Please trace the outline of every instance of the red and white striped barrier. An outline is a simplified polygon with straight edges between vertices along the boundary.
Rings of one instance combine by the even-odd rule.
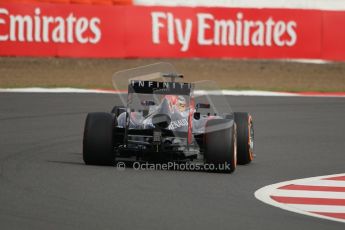
[[[328,219],[345,223],[345,173],[340,174],[308,178],[295,180],[269,185],[258,190],[255,193],[256,198],[268,204],[290,211],[320,218]]]

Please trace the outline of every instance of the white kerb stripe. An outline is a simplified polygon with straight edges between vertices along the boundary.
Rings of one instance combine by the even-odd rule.
[[[295,204],[285,204],[295,209],[301,210],[309,212],[321,212],[338,213],[345,213],[345,206],[327,205],[313,205]]]
[[[292,184],[301,185],[316,186],[320,186],[337,187],[345,187],[345,181],[327,180],[313,180],[309,181],[305,180],[299,180],[301,181],[296,181]]]
[[[288,190],[276,189],[278,190],[273,190],[271,194],[269,194],[273,196],[292,197],[312,198],[322,198],[345,199],[345,192],[330,192],[314,191],[310,191],[292,190]]]

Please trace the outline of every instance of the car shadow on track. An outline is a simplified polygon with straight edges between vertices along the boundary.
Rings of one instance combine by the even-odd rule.
[[[70,161],[65,161],[51,160],[47,160],[47,162],[52,163],[65,164],[80,165],[86,165],[82,162],[78,162],[72,161],[74,162]]]
[[[46,162],[59,164],[76,165],[88,167],[104,167],[108,168],[110,167],[117,168],[119,172],[120,171],[123,171],[124,169],[128,169],[136,171],[161,171],[180,172],[187,172],[194,173],[192,172],[199,173],[211,173],[224,174],[228,174],[228,172],[215,171],[207,170],[199,169],[201,170],[182,169],[139,169],[135,167],[133,167],[133,162],[121,162],[125,164],[120,167],[116,164],[112,166],[113,165],[87,165],[83,162],[70,161],[50,160],[46,160],[48,161]]]

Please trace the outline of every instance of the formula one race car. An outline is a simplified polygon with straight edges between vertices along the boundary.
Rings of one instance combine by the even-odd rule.
[[[207,165],[209,170],[216,171],[233,172],[238,164],[249,164],[253,159],[254,155],[253,151],[254,133],[252,116],[247,113],[232,112],[226,98],[212,81],[203,81],[191,83],[182,82],[183,76],[177,73],[173,66],[167,63],[160,63],[118,72],[113,76],[113,82],[116,90],[122,90],[126,87],[127,93],[120,94],[122,105],[115,105],[110,113],[103,112],[89,113],[86,118],[83,142],[83,159],[86,164],[95,165],[113,165],[119,161],[158,162],[173,162],[203,165]]]

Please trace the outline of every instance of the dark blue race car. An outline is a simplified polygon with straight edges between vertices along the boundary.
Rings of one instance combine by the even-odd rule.
[[[254,156],[253,148],[254,136],[253,120],[250,114],[233,112],[227,102],[225,97],[211,86],[215,84],[210,81],[203,81],[192,83],[182,82],[183,76],[172,70],[170,64],[163,63],[117,72],[112,79],[117,90],[122,85],[127,87],[127,93],[121,95],[123,104],[114,106],[110,113],[103,112],[89,113],[86,118],[83,143],[83,159],[86,164],[97,165],[114,165],[117,161],[162,162],[173,162],[204,165],[202,164],[213,165],[212,170],[216,171],[233,172],[238,164],[248,164],[253,160]]]

